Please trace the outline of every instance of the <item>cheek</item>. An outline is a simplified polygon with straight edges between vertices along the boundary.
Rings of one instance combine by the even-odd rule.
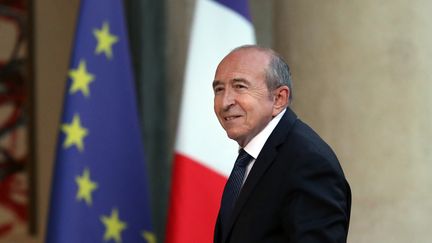
[[[213,110],[217,116],[217,109],[216,102],[214,102],[213,109]]]
[[[216,110],[220,109],[222,104],[222,100],[220,96],[215,96],[214,99],[214,109]]]
[[[219,107],[218,99],[214,98],[214,102],[213,109],[216,114],[217,115],[218,115]]]
[[[246,123],[250,126],[256,126],[262,123],[265,123],[272,119],[274,111],[273,107],[271,103],[267,101],[260,101],[262,102],[258,102],[253,106],[247,108],[249,108],[249,112],[247,112],[247,116]]]

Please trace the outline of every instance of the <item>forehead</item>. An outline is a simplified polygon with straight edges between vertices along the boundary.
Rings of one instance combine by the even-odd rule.
[[[259,77],[261,79],[265,77],[265,71],[270,61],[270,56],[265,52],[253,49],[242,49],[233,52],[227,55],[220,63],[216,71],[215,76],[215,80],[231,79],[246,78],[251,77],[255,78],[255,79]]]

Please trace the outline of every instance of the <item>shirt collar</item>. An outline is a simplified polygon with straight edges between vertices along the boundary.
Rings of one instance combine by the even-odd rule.
[[[286,108],[281,112],[268,123],[265,128],[258,133],[244,148],[245,151],[255,159],[257,158],[263,147],[268,138],[279,122],[283,115],[286,111]]]

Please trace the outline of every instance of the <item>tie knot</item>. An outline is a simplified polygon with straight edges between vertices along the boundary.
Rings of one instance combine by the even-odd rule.
[[[236,160],[235,165],[235,166],[244,167],[248,165],[252,158],[244,149],[240,149],[239,154]]]

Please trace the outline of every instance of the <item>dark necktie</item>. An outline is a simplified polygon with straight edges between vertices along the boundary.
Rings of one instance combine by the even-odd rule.
[[[253,158],[248,154],[245,150],[241,149],[237,158],[233,169],[229,177],[227,182],[223,193],[220,212],[221,214],[221,219],[222,227],[223,231],[226,231],[225,227],[226,228],[233,209],[238,196],[239,196],[240,192],[243,182],[246,170],[246,167]]]

